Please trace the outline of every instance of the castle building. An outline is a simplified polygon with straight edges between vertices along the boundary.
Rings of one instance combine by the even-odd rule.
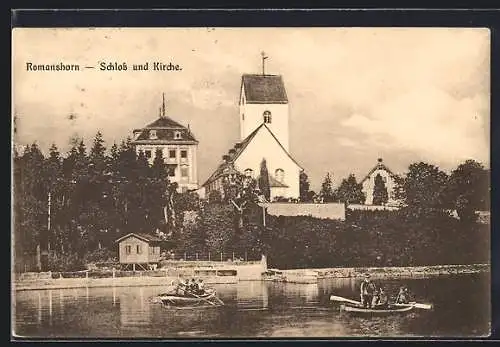
[[[383,182],[387,190],[388,196],[388,200],[386,205],[393,205],[398,203],[396,198],[394,192],[396,185],[395,175],[383,162],[382,158],[379,158],[377,163],[369,172],[364,178],[361,182],[362,186],[362,190],[365,194],[366,197],[365,202],[366,205],[373,205],[373,199],[376,176],[380,175]]]
[[[157,150],[161,150],[168,173],[169,181],[178,183],[178,192],[184,192],[198,189],[197,168],[197,152],[198,142],[189,128],[182,125],[165,115],[165,99],[163,95],[163,101],[160,111],[160,115],[158,119],[142,128],[134,130],[132,143],[135,147],[136,153],[143,151],[151,166]]]
[[[258,180],[260,174],[261,162],[265,159],[269,177],[271,200],[277,197],[296,198],[300,197],[299,184],[299,178],[302,168],[289,152],[289,103],[282,76],[266,74],[243,74],[241,81],[239,104],[240,141],[224,155],[220,164],[203,185],[207,194],[214,190],[218,190],[223,195],[223,179],[235,171]]]

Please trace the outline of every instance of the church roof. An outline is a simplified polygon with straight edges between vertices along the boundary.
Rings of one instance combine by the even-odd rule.
[[[369,172],[362,180],[360,183],[362,183],[368,179],[376,170],[383,170],[389,173],[390,176],[392,177],[397,176],[383,163],[381,157],[380,159],[379,157],[378,162]]]
[[[243,153],[246,148],[251,142],[258,132],[266,130],[270,133],[282,149],[293,162],[298,166],[302,168],[293,158],[286,150],[279,141],[269,128],[263,123],[258,127],[251,133],[241,142],[237,143],[232,149],[233,153],[228,155],[228,161],[221,163],[218,167],[206,181],[202,186],[206,186],[208,184],[212,182],[224,174],[226,174],[228,170],[234,170],[234,163],[239,156]],[[289,187],[276,180],[275,187]],[[228,152],[231,153],[231,150]]]
[[[134,144],[168,144],[173,143],[194,144],[199,143],[189,129],[168,117],[163,116],[141,129],[135,130],[139,133],[132,142]],[[150,135],[152,130],[156,132],[156,136],[153,140]],[[180,132],[180,136],[178,139],[175,135],[176,132]]]
[[[243,90],[245,94],[246,103],[257,103],[280,104],[284,104],[288,103],[287,95],[282,77],[281,75],[243,74],[242,79]]]

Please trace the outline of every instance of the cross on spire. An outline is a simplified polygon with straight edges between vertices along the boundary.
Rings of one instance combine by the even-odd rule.
[[[265,53],[264,51],[261,52],[262,60],[262,74],[264,77],[265,73],[265,61],[268,57]]]

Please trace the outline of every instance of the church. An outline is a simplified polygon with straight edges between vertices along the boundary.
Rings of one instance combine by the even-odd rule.
[[[259,179],[261,163],[265,159],[269,177],[271,201],[278,197],[294,199],[299,198],[300,194],[299,185],[299,178],[302,168],[292,156],[289,151],[289,103],[282,76],[265,74],[263,64],[263,74],[244,74],[241,79],[239,106],[240,140],[222,158],[222,162],[203,185],[207,196],[212,191],[216,190],[224,194],[222,183],[225,177],[236,171],[248,177]]]

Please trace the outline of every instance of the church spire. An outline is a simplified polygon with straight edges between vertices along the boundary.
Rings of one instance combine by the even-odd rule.
[[[262,75],[265,76],[265,61],[268,57],[265,53],[264,51],[261,52],[262,60]]]

